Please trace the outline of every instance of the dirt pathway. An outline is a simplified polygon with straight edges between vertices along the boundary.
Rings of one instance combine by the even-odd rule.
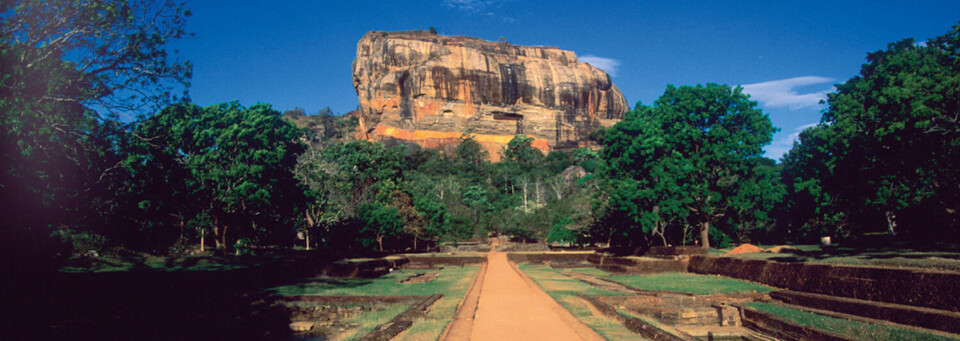
[[[505,253],[497,252],[495,240],[488,255],[488,264],[481,291],[470,338],[472,340],[604,340],[601,336],[582,323],[568,311],[551,298],[535,283],[509,264]]]

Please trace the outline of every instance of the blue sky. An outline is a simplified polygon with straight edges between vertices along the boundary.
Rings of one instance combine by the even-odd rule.
[[[868,52],[885,48],[887,44],[910,36],[920,41],[944,34],[960,21],[960,1],[530,1],[515,0],[337,1],[185,1],[193,13],[187,28],[198,37],[177,43],[181,56],[194,62],[195,72],[190,91],[193,101],[203,106],[237,99],[244,104],[270,103],[280,111],[302,106],[311,114],[326,106],[341,114],[356,109],[357,99],[351,83],[351,66],[359,38],[370,30],[389,31],[435,28],[443,35],[466,35],[494,41],[503,36],[513,44],[554,46],[577,52],[581,59],[607,71],[632,105],[639,101],[650,104],[662,94],[667,84],[688,85],[711,83],[742,85],[781,130],[766,149],[768,157],[778,159],[790,146],[800,129],[819,121],[822,106],[816,103],[837,84],[856,75]]]

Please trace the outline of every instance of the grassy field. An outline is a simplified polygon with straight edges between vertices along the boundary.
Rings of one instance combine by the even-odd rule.
[[[936,250],[921,250],[913,248],[886,247],[882,248],[863,248],[839,247],[823,249],[818,245],[793,245],[802,252],[797,253],[749,253],[734,255],[730,257],[750,259],[772,260],[784,262],[804,262],[827,263],[863,266],[910,267],[938,270],[960,272],[960,251],[952,249]],[[720,250],[719,256],[725,254],[729,249]]]
[[[443,298],[434,304],[427,317],[415,322],[413,326],[400,336],[399,340],[436,340],[455,315],[457,306],[464,296],[480,265],[471,265],[462,267],[450,267],[439,270],[428,270],[441,272],[432,282],[403,284],[396,282],[409,276],[427,271],[415,270],[398,270],[376,279],[312,278],[298,283],[269,289],[274,295],[287,296],[427,296],[437,293],[444,294]],[[387,320],[400,313],[402,310],[390,316]]]
[[[553,298],[584,323],[596,331],[607,340],[638,340],[638,335],[628,330],[617,321],[604,317],[586,302],[576,296],[580,294],[598,296],[622,296],[626,294],[596,288],[573,278],[561,274],[559,270],[542,265],[530,265],[522,264],[518,266],[524,272]],[[585,268],[575,270],[582,271],[591,271]]]
[[[954,338],[884,325],[873,324],[835,318],[789,308],[774,304],[755,302],[746,304],[761,311],[776,315],[796,322],[803,325],[863,340],[959,340]]]
[[[682,273],[662,273],[663,274],[627,275],[610,276],[605,278],[636,288],[647,290],[664,290],[686,292],[702,295],[719,294],[762,293],[769,293],[773,288],[745,281],[723,277]]]

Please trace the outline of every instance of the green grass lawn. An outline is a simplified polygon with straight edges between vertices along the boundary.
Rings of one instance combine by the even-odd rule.
[[[596,296],[623,296],[627,294],[604,290],[597,288],[573,278],[563,275],[560,270],[541,265],[532,265],[522,264],[518,267],[550,295],[554,299],[562,305],[585,324],[596,331],[607,340],[638,340],[639,336],[623,327],[619,322],[602,316],[599,312],[594,312],[590,304],[577,297],[577,294]],[[565,269],[561,271],[572,271],[570,270],[594,272],[588,268]]]
[[[773,288],[749,282],[724,277],[683,273],[662,273],[660,274],[630,275],[609,276],[605,278],[636,288],[647,290],[663,290],[685,292],[701,295],[719,294],[760,293],[769,293]]]
[[[436,340],[455,315],[457,306],[463,298],[480,265],[469,265],[462,267],[450,267],[439,270],[398,270],[376,279],[312,278],[299,283],[272,288],[268,290],[275,295],[284,296],[427,296],[437,293],[444,294],[443,298],[434,304],[427,317],[415,322],[413,326],[400,336],[399,340]],[[436,279],[428,283],[418,283],[402,284],[396,282],[416,273],[439,271],[440,274]]]
[[[835,318],[798,310],[773,304],[758,302],[745,304],[760,311],[776,315],[803,325],[859,339],[870,340],[959,340],[954,338],[884,325],[880,325]]]
[[[951,271],[960,271],[960,252],[954,249],[936,250],[919,250],[908,248],[887,247],[883,248],[863,248],[839,247],[824,249],[817,245],[794,245],[790,247],[800,249],[803,253],[748,253],[729,256],[737,258],[771,260],[786,262],[809,262],[864,266],[909,267]]]

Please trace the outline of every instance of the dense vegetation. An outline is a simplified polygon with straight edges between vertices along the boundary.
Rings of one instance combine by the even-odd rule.
[[[518,134],[501,152],[501,162],[492,163],[468,131],[448,153],[401,144],[352,140],[353,120],[324,111],[318,115],[306,115],[301,108],[282,113],[263,103],[249,107],[233,102],[201,107],[174,93],[189,86],[191,66],[167,49],[171,42],[189,35],[182,30],[189,11],[171,2],[21,0],[0,4],[3,17],[0,51],[0,228],[4,266],[20,264],[9,260],[34,257],[33,265],[55,261],[74,252],[117,245],[162,253],[207,245],[222,252],[247,252],[254,246],[304,247],[347,252],[418,249],[437,243],[501,232],[522,240],[581,244],[606,243],[631,251],[658,244],[723,245],[731,241],[807,242],[822,235],[848,237],[881,230],[898,240],[950,240],[960,235],[960,26],[922,45],[907,39],[870,54],[859,75],[838,86],[819,125],[808,129],[780,163],[761,155],[776,129],[742,90],[724,85],[670,86],[652,106],[638,104],[621,123],[593,134],[597,147],[543,153],[531,146],[532,139]]]

